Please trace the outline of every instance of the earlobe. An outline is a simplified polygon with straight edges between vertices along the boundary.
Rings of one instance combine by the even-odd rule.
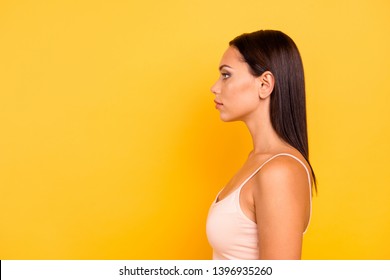
[[[270,96],[273,91],[274,87],[274,83],[275,83],[273,74],[269,71],[266,71],[258,78],[260,83],[259,88],[259,98],[261,99],[265,99]]]

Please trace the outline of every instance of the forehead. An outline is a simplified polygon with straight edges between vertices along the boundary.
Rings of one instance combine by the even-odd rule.
[[[229,46],[225,52],[224,53],[221,59],[220,66],[226,65],[231,67],[234,68],[247,67],[246,63],[243,58],[241,54],[235,47]]]

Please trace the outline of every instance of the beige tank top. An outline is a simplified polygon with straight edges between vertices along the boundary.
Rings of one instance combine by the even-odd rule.
[[[242,260],[258,259],[259,255],[257,224],[248,218],[241,209],[239,200],[241,189],[266,163],[279,156],[288,156],[297,160],[305,169],[307,173],[310,191],[310,206],[311,204],[311,180],[309,171],[304,163],[296,157],[290,154],[284,153],[280,153],[272,157],[266,161],[257,169],[234,191],[222,200],[217,202],[218,194],[211,206],[207,217],[206,230],[208,240],[213,250],[213,259],[244,259]],[[310,217],[311,215],[311,205],[310,207]],[[307,227],[303,233],[306,233]]]

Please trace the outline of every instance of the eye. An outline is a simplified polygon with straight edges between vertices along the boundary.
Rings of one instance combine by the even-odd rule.
[[[226,72],[221,72],[221,75],[223,79],[228,79],[230,77],[230,73]]]

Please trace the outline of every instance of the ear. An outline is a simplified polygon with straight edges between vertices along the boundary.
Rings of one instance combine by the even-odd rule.
[[[265,71],[261,76],[257,78],[259,85],[258,90],[258,94],[260,99],[265,99],[270,96],[273,91],[274,87],[275,80],[273,74],[269,71]]]

